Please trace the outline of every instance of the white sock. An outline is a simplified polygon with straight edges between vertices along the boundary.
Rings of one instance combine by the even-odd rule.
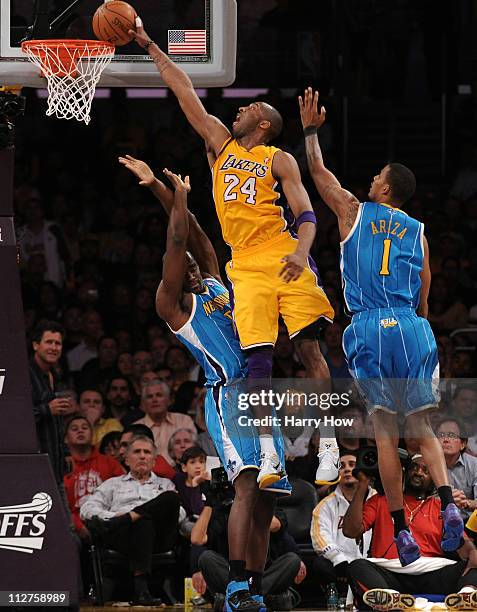
[[[275,453],[276,455],[276,451],[273,438],[271,434],[263,434],[259,436],[261,452],[263,453],[267,452],[270,453]]]

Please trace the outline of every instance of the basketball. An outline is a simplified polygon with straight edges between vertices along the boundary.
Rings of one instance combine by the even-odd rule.
[[[35,510],[40,513],[46,513],[51,509],[52,505],[52,501],[51,496],[44,492],[41,492],[34,495],[32,501],[36,505]]]
[[[96,11],[94,15],[92,24],[94,32],[97,38],[108,42],[116,46],[123,46],[130,42],[133,38],[128,32],[130,29],[135,30],[135,19],[137,15],[135,9],[127,3],[121,0],[106,0]]]

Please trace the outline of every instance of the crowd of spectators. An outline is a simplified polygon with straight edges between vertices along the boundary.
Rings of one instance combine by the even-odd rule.
[[[58,485],[64,492],[76,532],[86,549],[92,536],[88,521],[95,516],[102,520],[118,509],[133,513],[152,497],[118,502],[112,511],[99,491],[113,491],[112,477],[127,488],[136,485],[136,475],[128,476],[135,460],[127,456],[139,445],[147,458],[150,492],[178,492],[183,512],[172,501],[160,516],[193,550],[192,558],[183,567],[184,574],[192,574],[199,593],[223,594],[227,504],[217,503],[208,491],[205,458],[217,455],[205,427],[203,377],[198,365],[154,312],[155,291],[160,281],[167,220],[153,197],[117,161],[118,155],[127,153],[146,160],[158,173],[164,166],[191,175],[190,205],[213,242],[222,268],[228,258],[211,202],[210,175],[201,143],[188,127],[176,103],[169,99],[125,101],[124,93],[112,91],[112,101],[95,100],[95,118],[89,128],[51,120],[37,121],[41,100],[28,91],[28,115],[17,127],[15,207],[27,344],[30,353],[34,408],[41,450],[49,452]],[[477,247],[472,243],[477,221],[477,174],[474,154],[444,192],[437,186],[420,189],[405,210],[425,222],[433,273],[428,316],[437,338],[442,386],[442,409],[435,419],[435,429],[443,447],[456,501],[466,519],[477,505],[477,386],[471,383],[477,372]],[[342,457],[342,480],[334,492],[322,487],[318,492],[322,501],[309,521],[317,563],[307,563],[308,579],[323,583],[336,582],[344,596],[350,562],[365,558],[369,542],[360,548],[343,533],[342,521],[357,490],[362,501],[374,492],[351,475],[360,448],[373,445],[373,432],[361,403],[357,399],[339,415],[353,420],[353,426],[344,426],[337,431]],[[273,90],[267,99],[284,113],[286,127],[278,145],[296,155],[318,219],[318,239],[313,248],[324,288],[336,312],[335,323],[325,329],[320,342],[333,379],[350,377],[341,345],[343,330],[349,323],[343,304],[339,266],[339,239],[335,220],[320,200],[308,177],[295,97]],[[272,527],[277,545],[270,557],[266,595],[286,595],[277,605],[293,607],[298,602],[292,591],[305,578],[306,570],[287,531],[286,516],[278,509]],[[288,474],[314,484],[320,434],[308,426],[284,431]],[[305,371],[282,324],[274,353],[274,378],[304,378]],[[213,92],[206,104],[227,123],[244,101],[227,99]],[[337,156],[332,125],[323,128],[323,149],[332,166]],[[135,600],[148,603],[148,587],[142,579],[135,579]],[[289,3],[283,2],[277,12],[268,16],[270,26],[282,21]],[[367,176],[362,184],[347,185],[362,199],[366,197]],[[149,572],[149,561],[141,557],[135,576]],[[148,526],[141,534],[141,542],[158,539]],[[109,542],[117,540],[98,522],[96,527]],[[83,559],[84,581],[90,579],[87,554]],[[414,455],[410,435],[401,442]],[[359,530],[353,524],[347,533],[353,538]],[[375,524],[367,511],[366,530]],[[143,527],[145,516],[131,520]],[[356,571],[369,572],[362,562]]]

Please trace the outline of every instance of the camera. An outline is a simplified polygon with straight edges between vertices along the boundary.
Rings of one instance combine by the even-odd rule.
[[[13,93],[6,91],[0,89],[0,150],[14,145],[14,125],[13,120],[19,116],[23,115],[25,110],[25,102],[26,100],[24,96],[18,96]]]
[[[378,456],[376,447],[365,447],[358,449],[356,455],[356,465],[352,475],[356,477],[358,472],[361,471],[370,477],[379,477]]]
[[[384,494],[384,489],[380,478],[378,460],[378,452],[376,447],[372,446],[369,446],[358,449],[356,453],[356,466],[353,470],[353,475],[356,479],[359,471],[374,479],[373,486],[380,495]],[[408,452],[404,449],[398,448],[398,454],[403,469],[407,469],[410,464],[410,458]]]
[[[228,479],[226,471],[222,466],[211,470],[211,477],[209,489],[210,493],[209,494],[217,504],[228,505],[232,503],[234,496],[234,490],[233,486]]]
[[[5,91],[0,91],[0,118],[4,119],[6,118],[11,120],[24,114],[25,108],[25,102],[26,100],[24,96],[18,96],[13,93]]]

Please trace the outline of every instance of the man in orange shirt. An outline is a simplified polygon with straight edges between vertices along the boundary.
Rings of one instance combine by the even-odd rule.
[[[343,520],[343,534],[350,538],[359,539],[368,529],[374,529],[370,551],[371,558],[354,560],[349,566],[349,576],[359,609],[396,610],[413,608],[416,603],[412,593],[447,594],[446,604],[449,609],[477,609],[477,550],[469,540],[464,541],[458,551],[459,561],[455,555],[444,558],[441,547],[442,527],[440,500],[434,496],[434,483],[420,454],[414,456],[405,478],[404,505],[407,522],[421,552],[421,557],[405,567],[401,566],[393,536],[394,528],[385,495],[375,495],[365,502],[369,481],[368,477],[360,471],[358,488]]]

